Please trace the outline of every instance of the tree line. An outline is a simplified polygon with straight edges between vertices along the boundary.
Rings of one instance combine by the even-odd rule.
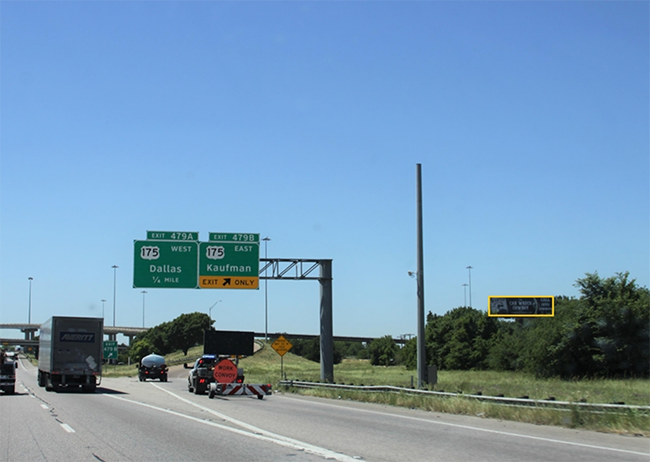
[[[650,291],[645,287],[641,287],[626,272],[604,279],[596,273],[588,273],[574,284],[580,292],[579,298],[555,296],[555,316],[548,318],[520,318],[515,320],[489,317],[486,312],[468,307],[458,307],[441,316],[428,312],[425,335],[427,365],[436,365],[439,370],[485,370],[529,372],[541,377],[586,378],[619,377],[650,377]],[[182,315],[174,320],[155,327],[137,337],[128,354],[135,360],[152,353],[164,355],[181,349],[186,356],[190,347],[202,344],[204,330],[212,327],[212,322],[208,315],[196,312]],[[368,344],[334,341],[334,363],[338,365],[346,356],[367,359],[374,365],[389,366],[403,364],[409,369],[415,369],[417,362],[417,338],[411,338],[401,349],[390,336],[384,336]],[[320,361],[320,338],[292,340],[293,347],[291,352],[316,362]]]
[[[619,377],[648,377],[650,365],[650,290],[640,286],[626,272],[604,279],[596,273],[587,273],[585,277],[577,280],[575,284],[581,294],[579,298],[555,297],[555,316],[548,318],[520,318],[514,321],[491,317],[485,312],[467,307],[456,308],[441,316],[429,313],[425,333],[427,363],[438,366],[439,370],[471,370],[522,371],[532,373],[539,377],[584,378]],[[416,342],[412,339],[405,346],[401,357],[408,368],[416,368]]]
[[[439,370],[485,370],[529,372],[541,377],[583,378],[646,377],[650,376],[650,291],[645,287],[641,287],[626,272],[604,279],[596,273],[588,273],[574,284],[580,292],[580,298],[555,297],[555,316],[548,318],[520,318],[515,320],[489,317],[486,312],[468,307],[458,307],[442,315],[428,314],[425,330],[425,346],[428,365],[436,365]],[[385,366],[404,364],[409,369],[417,368],[417,338],[412,338],[400,349],[390,335],[374,341],[357,351],[356,356],[368,358],[372,364]],[[317,361],[319,356],[317,339],[313,339],[306,355],[300,347],[295,352]],[[335,341],[335,362],[342,357],[344,346]]]

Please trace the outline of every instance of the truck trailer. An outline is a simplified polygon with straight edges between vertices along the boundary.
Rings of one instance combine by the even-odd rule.
[[[38,385],[49,391],[58,391],[62,388],[81,387],[84,392],[94,392],[97,385],[97,380],[101,379],[103,348],[103,318],[57,316],[51,318],[41,325],[40,334],[38,376]]]

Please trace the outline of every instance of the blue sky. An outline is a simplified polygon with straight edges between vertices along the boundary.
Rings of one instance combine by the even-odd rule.
[[[334,335],[378,336],[416,333],[416,282],[406,274],[416,269],[416,163],[423,164],[425,310],[440,314],[464,304],[469,264],[472,268],[472,306],[486,310],[488,295],[577,295],[574,280],[596,270],[604,278],[626,270],[644,287],[650,282],[649,3],[633,2],[50,2],[3,2],[0,6],[0,323],[25,322],[28,316],[28,277],[32,277],[32,321],[41,322],[53,315],[100,316],[105,298],[106,324],[112,324],[113,268],[116,264],[116,325],[142,326],[142,294],[133,285],[133,240],[146,238],[146,230],[198,231],[204,241],[212,231],[255,233],[270,237],[268,257],[333,259]],[[264,331],[264,284],[259,291],[146,289],[146,326],[212,307],[217,329]],[[319,287],[316,281],[269,281],[269,332],[319,333]],[[17,337],[18,331],[2,331],[2,336]]]

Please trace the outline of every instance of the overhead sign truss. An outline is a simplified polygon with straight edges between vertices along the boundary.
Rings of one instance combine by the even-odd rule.
[[[279,279],[302,280],[319,280],[323,278],[319,275],[310,276],[315,269],[319,268],[324,260],[320,259],[297,259],[275,258],[274,259],[260,258],[260,262],[265,264],[259,270],[260,279]]]

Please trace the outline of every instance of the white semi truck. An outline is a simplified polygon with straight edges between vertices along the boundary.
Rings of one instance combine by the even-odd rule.
[[[103,318],[75,317],[66,317],[58,316],[51,318],[41,325],[39,347],[38,384],[48,391],[58,391],[63,387],[81,387],[84,392],[94,392],[97,385],[97,380],[101,379],[103,348]]]

